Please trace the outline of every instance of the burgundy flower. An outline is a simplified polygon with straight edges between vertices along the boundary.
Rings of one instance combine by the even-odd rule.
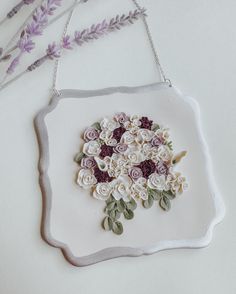
[[[113,179],[109,176],[108,172],[101,171],[98,167],[97,165],[94,169],[94,175],[98,182],[98,183],[107,182],[111,182],[112,180]]]
[[[105,144],[104,143],[101,147],[101,150],[100,155],[103,159],[104,158],[107,156],[111,157],[114,152],[113,147],[111,146],[109,146]]]
[[[142,128],[151,130],[151,129],[153,122],[153,121],[148,119],[148,117],[143,117],[140,119],[141,125],[140,127]]]
[[[120,128],[116,128],[113,132],[113,138],[117,140],[117,142],[120,142],[122,136],[126,131],[127,130],[123,127],[118,127]]]
[[[143,177],[148,178],[151,174],[155,172],[156,168],[156,167],[155,163],[151,160],[146,160],[142,162],[141,162],[139,166],[138,167],[142,170],[143,176]]]
[[[151,141],[152,146],[158,147],[164,143],[162,139],[157,136],[153,137],[153,139]]]
[[[156,170],[159,175],[167,175],[169,171],[169,169],[167,165],[163,162],[159,162],[157,165]]]

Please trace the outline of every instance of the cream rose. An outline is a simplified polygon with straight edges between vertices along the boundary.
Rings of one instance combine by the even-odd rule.
[[[128,145],[132,144],[135,140],[135,136],[133,135],[128,131],[127,131],[122,135],[121,140],[121,142]]]
[[[98,156],[101,151],[100,146],[100,144],[96,141],[90,141],[86,143],[85,143],[83,147],[83,153],[89,156]]]
[[[157,173],[154,173],[150,175],[148,181],[148,185],[151,189],[155,189],[159,191],[162,191],[167,189],[167,185],[166,180],[164,175],[159,176]]]
[[[101,122],[100,124],[103,131],[104,130],[108,130],[112,132],[112,131],[120,126],[120,124],[118,122],[111,118],[104,118]]]
[[[113,190],[112,194],[115,199],[118,200],[122,199],[127,202],[130,200],[130,188],[132,183],[131,179],[127,176],[122,176],[112,181],[111,184],[113,188]]]
[[[80,186],[85,189],[89,189],[93,187],[97,182],[97,181],[91,170],[87,169],[81,169],[78,174],[77,182],[79,185]]]
[[[96,187],[93,193],[93,197],[99,200],[105,201],[110,197],[112,190],[112,188],[109,183],[98,183],[96,186]]]
[[[171,160],[173,156],[172,152],[171,151],[168,146],[162,145],[158,148],[158,156],[162,161],[167,162]]]

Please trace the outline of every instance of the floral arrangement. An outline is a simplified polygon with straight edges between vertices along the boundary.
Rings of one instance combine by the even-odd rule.
[[[123,213],[125,219],[132,219],[139,200],[143,203],[144,208],[150,208],[156,200],[164,211],[168,211],[171,207],[171,202],[175,197],[186,189],[187,185],[185,178],[178,172],[174,171],[175,166],[186,154],[186,150],[176,155],[173,154],[172,143],[169,139],[169,130],[155,123],[147,117],[135,115],[129,116],[124,113],[119,113],[111,118],[106,117],[85,130],[83,136],[84,142],[82,151],[76,155],[75,160],[79,164],[79,169],[77,181],[78,185],[84,189],[90,189],[94,198],[106,202],[105,213],[107,214],[103,221],[103,229],[110,230],[119,235],[123,233],[123,226],[119,219]]]

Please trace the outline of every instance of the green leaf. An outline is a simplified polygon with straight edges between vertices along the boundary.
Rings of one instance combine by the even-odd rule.
[[[153,189],[148,188],[148,193],[149,197],[151,197],[155,200],[159,201],[161,198],[161,192]]]
[[[121,213],[117,210],[115,212],[115,219],[117,220],[121,217]]]
[[[121,222],[117,221],[115,222],[113,222],[112,226],[112,230],[115,234],[120,235],[123,233],[123,226]]]
[[[159,128],[160,130],[160,126],[157,124],[153,124],[152,128],[152,132],[153,130],[154,132],[158,130]]]
[[[133,211],[129,209],[125,209],[123,213],[125,218],[128,220],[129,220],[133,219],[134,215]]]
[[[172,191],[168,190],[170,191],[163,191],[163,195],[167,197],[169,200],[173,200],[176,196],[173,192],[172,194]]]
[[[100,123],[99,122],[95,122],[97,123],[94,123],[91,127],[100,131],[101,129]]]
[[[110,231],[112,228],[112,222],[111,218],[107,216],[108,217],[105,217],[102,224],[103,228],[107,231]]]
[[[83,157],[85,157],[85,154],[82,152],[78,152],[80,153],[76,154],[75,159],[74,157],[75,162],[80,163]]]
[[[137,208],[137,204],[135,200],[133,198],[128,202],[126,203],[126,207],[131,210],[135,210]]]
[[[116,219],[116,209],[112,209],[114,210],[110,210],[108,213],[109,215],[112,219]]]
[[[165,196],[163,196],[159,203],[160,206],[163,210],[168,211],[169,211],[171,207],[171,203],[169,199]]]
[[[110,202],[108,205],[107,203],[107,207],[106,207],[108,211],[110,211],[114,209],[116,205],[116,203],[117,202],[114,201]]]
[[[121,201],[122,199],[118,201],[117,202],[117,208],[120,213],[123,213],[124,209],[125,211],[126,206],[124,202],[125,201]]]
[[[153,205],[154,199],[150,196],[149,195],[148,200],[144,200],[143,203],[144,208],[149,209],[147,208],[151,208]]]

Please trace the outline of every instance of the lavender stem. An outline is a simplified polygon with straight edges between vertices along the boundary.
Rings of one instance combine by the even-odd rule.
[[[57,44],[54,42],[48,46],[47,51],[46,49],[46,54],[27,67],[27,69],[7,82],[0,84],[0,90],[5,88],[20,78],[25,74],[37,69],[40,66],[48,60],[52,60],[55,58],[60,58],[62,53],[63,49],[73,49],[73,46],[76,45],[81,46],[90,41],[95,40],[111,32],[119,30],[125,26],[133,23],[141,17],[146,16],[144,8],[140,10],[130,11],[128,15],[123,14],[122,16],[117,15],[117,16],[113,18],[109,21],[104,20],[100,23],[92,25],[90,28],[85,29],[81,31],[76,31],[73,38],[67,35],[63,39],[62,43]]]

